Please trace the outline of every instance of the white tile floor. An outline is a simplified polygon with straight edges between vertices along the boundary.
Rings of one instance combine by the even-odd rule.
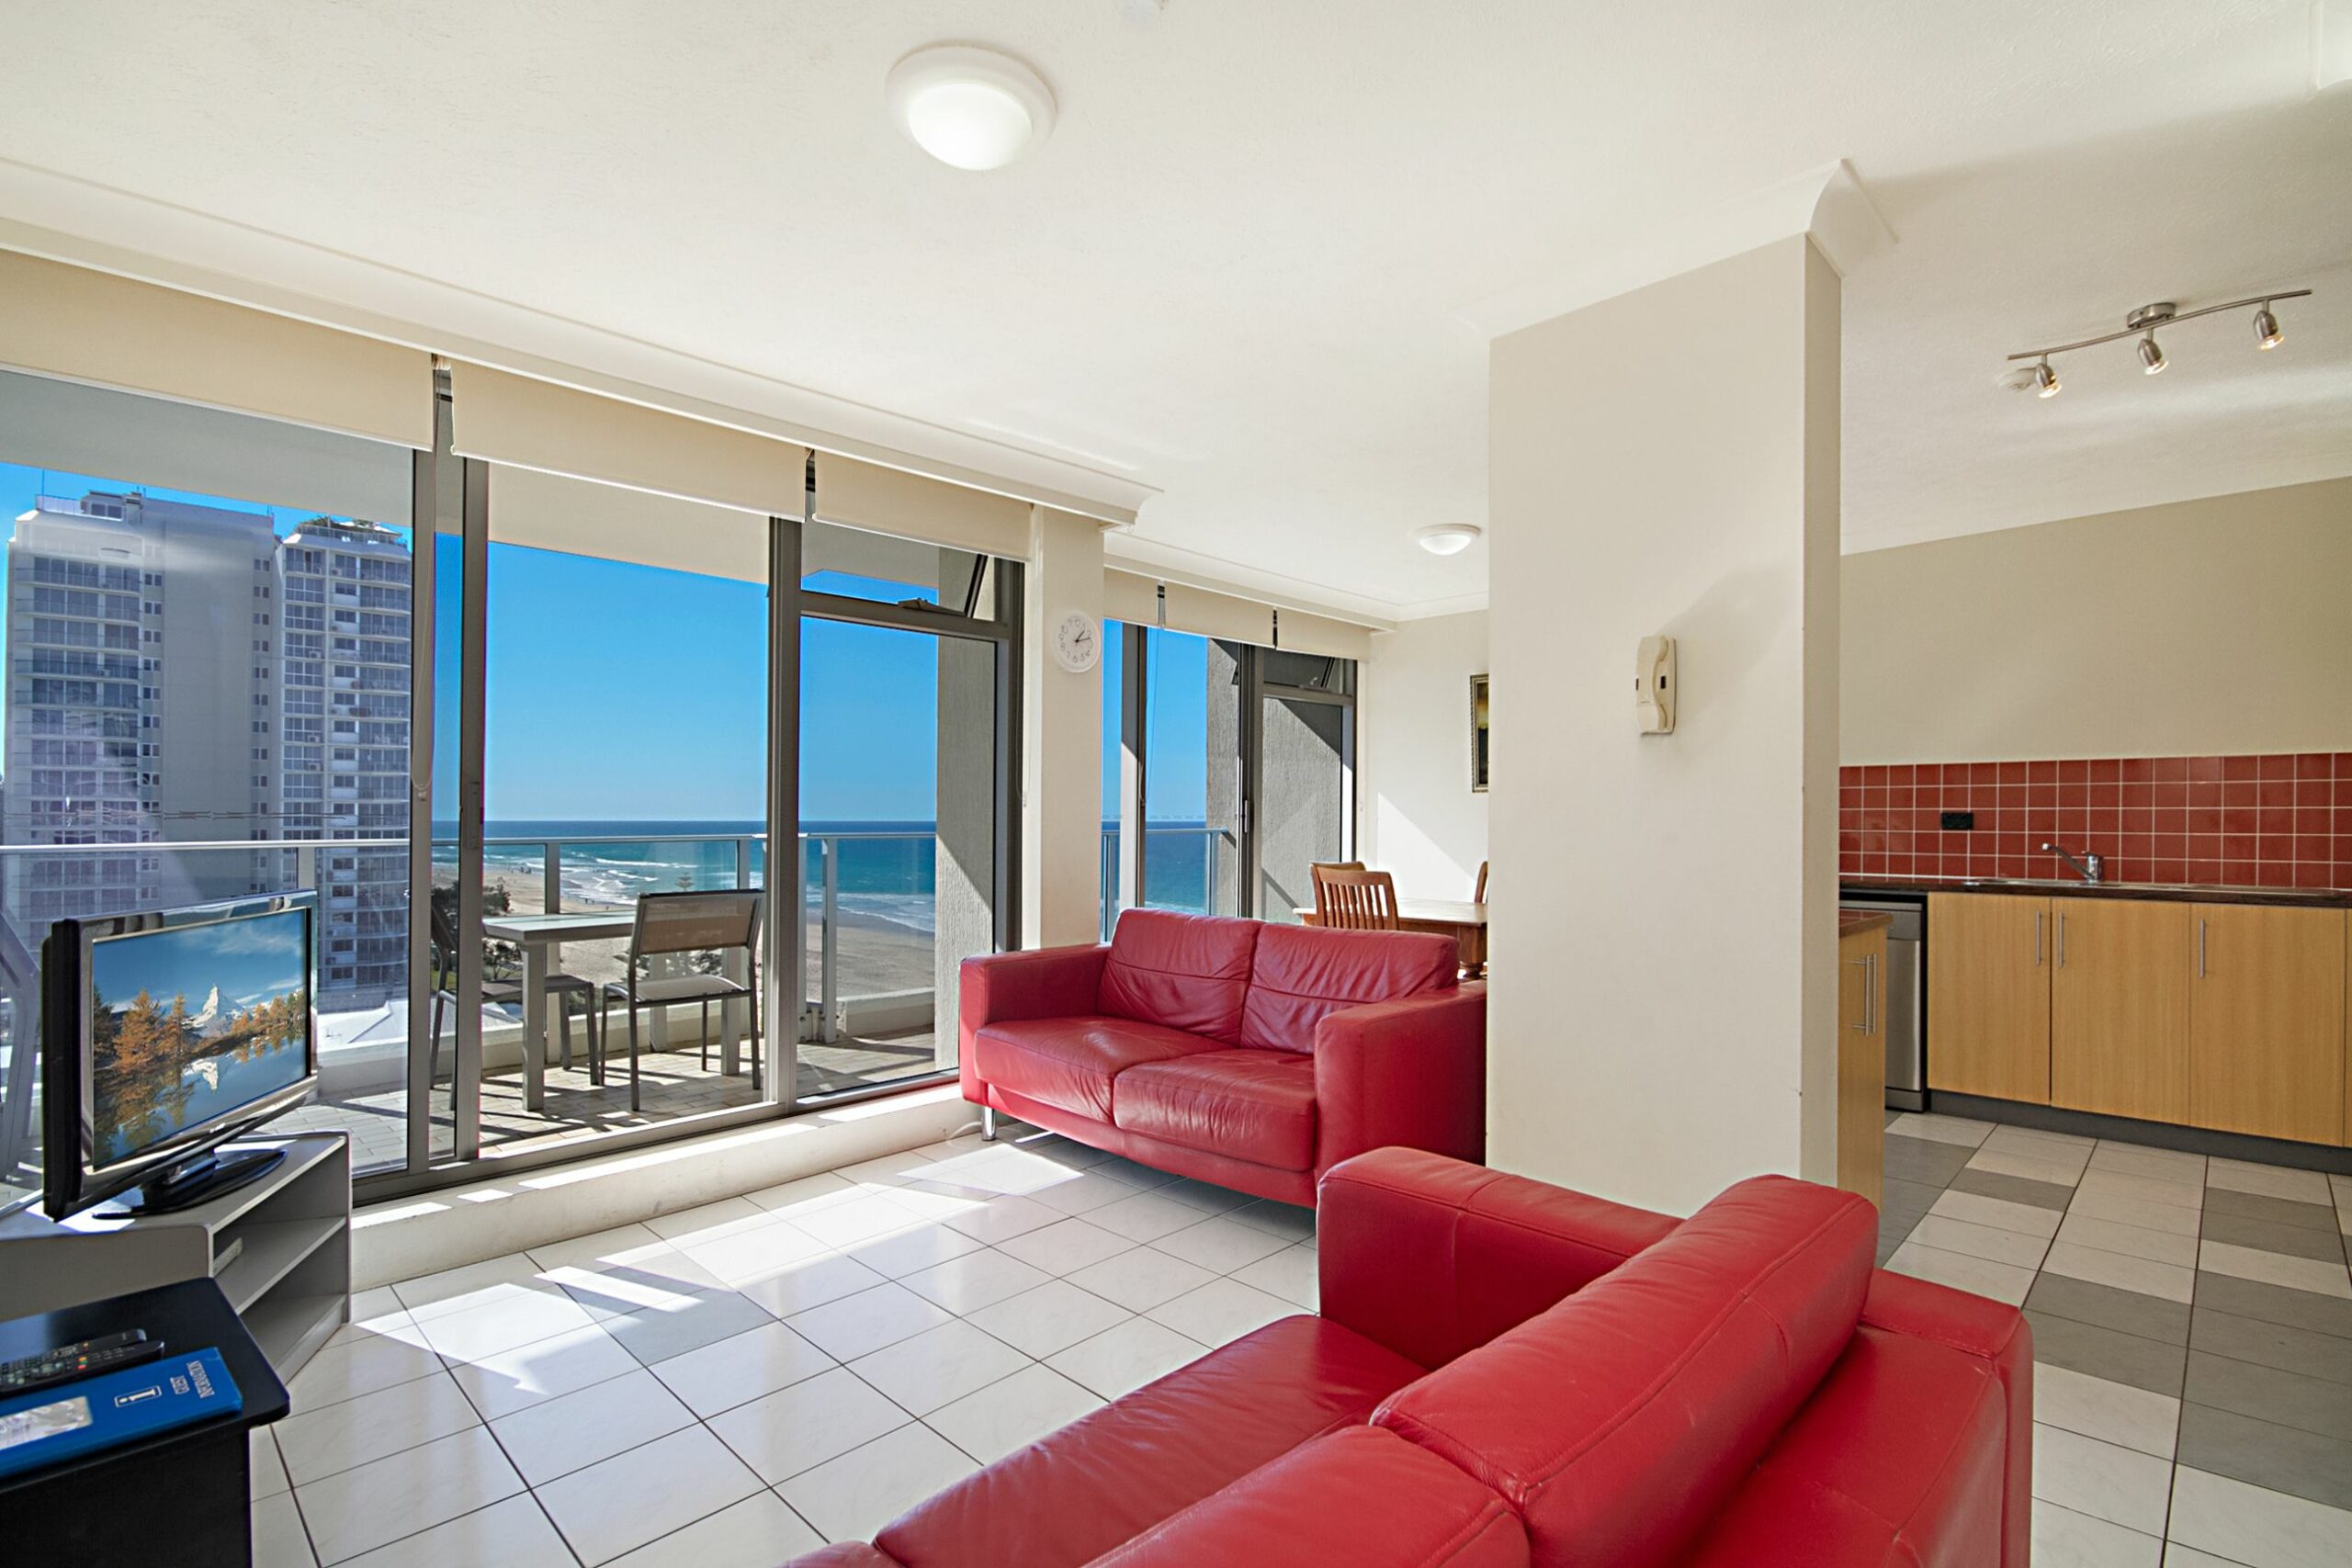
[[[277,1565],[768,1568],[828,1539],[861,1538],[954,1479],[1250,1329],[1317,1301],[1312,1216],[1034,1134],[988,1146],[970,1137],[367,1293],[351,1325],[294,1382],[295,1415],[254,1442],[256,1562]],[[1892,1125],[1881,1258],[1890,1266],[2025,1304],[2038,1333],[2035,1560],[2040,1568],[2299,1568],[2352,1561],[2352,1277],[2344,1265],[2352,1179],[1918,1115]]]
[[[2352,1280],[2344,1251],[2352,1228],[2352,1179],[1929,1114],[1892,1121],[1880,1251],[1885,1266],[2024,1305],[2036,1333],[2034,1561],[2038,1568],[2337,1568],[2352,1562]]]
[[[254,1441],[256,1562],[266,1568],[362,1565],[769,1568],[829,1539],[865,1538],[915,1500],[1258,1325],[1316,1304],[1312,1216],[1024,1132],[990,1145],[971,1137],[366,1293],[348,1325],[293,1382],[295,1414]]]

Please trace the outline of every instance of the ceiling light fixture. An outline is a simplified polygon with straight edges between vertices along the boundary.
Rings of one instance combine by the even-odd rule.
[[[2156,301],[2135,309],[2127,315],[2124,329],[2074,342],[2025,350],[2007,356],[2007,363],[2034,362],[2030,369],[2013,371],[2002,378],[2004,385],[2020,390],[2030,389],[2046,400],[2061,389],[2050,358],[2053,355],[2093,347],[2127,338],[2138,337],[2137,353],[2144,374],[2153,376],[2165,370],[2169,363],[2155,338],[2155,327],[2252,306],[2256,308],[2253,321],[2259,349],[2269,350],[2284,340],[2271,306],[2278,300],[2310,297],[2312,289],[2298,289],[2233,300],[2185,311],[2170,301]]]
[[[1426,550],[1434,555],[1450,556],[1460,553],[1481,536],[1482,531],[1478,525],[1465,523],[1443,523],[1423,527],[1416,531],[1413,537]]]
[[[886,99],[899,126],[922,150],[953,167],[976,173],[1007,165],[1050,134],[1055,117],[1055,100],[1046,82],[1027,63],[997,51],[969,44],[939,44],[917,50],[898,62],[886,79]]]

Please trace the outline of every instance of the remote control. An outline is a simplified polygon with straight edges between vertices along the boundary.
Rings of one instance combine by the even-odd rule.
[[[133,1329],[54,1348],[28,1357],[0,1363],[0,1398],[20,1394],[101,1371],[156,1359],[163,1354],[163,1343],[150,1340],[144,1330]]]

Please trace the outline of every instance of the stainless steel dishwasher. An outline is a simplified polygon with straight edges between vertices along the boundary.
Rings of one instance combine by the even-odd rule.
[[[1924,1069],[1925,1024],[1921,979],[1924,947],[1924,905],[1920,900],[1894,897],[1843,897],[1842,909],[1888,914],[1894,918],[1888,939],[1883,1007],[1885,1044],[1885,1104],[1892,1109],[1917,1111],[1925,1109],[1927,1089]]]

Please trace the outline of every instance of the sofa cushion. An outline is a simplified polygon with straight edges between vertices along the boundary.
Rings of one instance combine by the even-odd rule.
[[[1325,1015],[1341,1009],[1453,987],[1457,983],[1459,948],[1450,938],[1424,933],[1352,931],[1268,924],[1258,938],[1238,1041],[1246,1046],[1312,1053],[1316,1028]]]
[[[1320,1433],[1362,1423],[1381,1399],[1419,1374],[1422,1369],[1347,1329],[1313,1316],[1292,1316],[1266,1325],[974,1473],[911,1510],[878,1534],[876,1544],[909,1568],[1078,1568]]]
[[[1358,1427],[1318,1438],[1245,1476],[1099,1560],[1097,1568],[1263,1568],[1269,1564],[1346,1564],[1350,1568],[1524,1568],[1529,1560],[1525,1530],[1499,1497],[1430,1453],[1376,1428]]]
[[[1713,1568],[1850,1568],[1899,1562],[1930,1568],[1970,1568],[2001,1562],[2007,1413],[1999,1381],[1986,1361],[1938,1343],[1861,1326],[1818,1390],[1770,1447],[1757,1470],[1709,1527],[1688,1561]]]
[[[1101,1012],[1183,1030],[1229,1045],[1238,1037],[1253,954],[1261,927],[1254,921],[1137,908],[1125,911],[1118,920],[1100,985],[1098,1006]]]
[[[1114,1077],[1135,1065],[1217,1049],[1216,1043],[1185,1032],[1123,1018],[1091,1017],[1012,1021],[984,1026],[973,1035],[977,1069],[983,1079],[1047,1105],[1097,1121],[1111,1121]]]
[[[1312,1168],[1316,1151],[1316,1093],[1313,1057],[1239,1047],[1137,1065],[1119,1075],[1114,1092],[1114,1123],[1121,1129],[1283,1169],[1305,1170]]]
[[[1872,1206],[1854,1194],[1775,1176],[1739,1182],[1668,1235],[1570,1297],[1399,1393],[1374,1418],[1455,1463],[1504,1495],[1525,1519],[1538,1568],[1643,1568],[1673,1561],[1736,1486],[1851,1339],[1866,1292],[1877,1232]]]

